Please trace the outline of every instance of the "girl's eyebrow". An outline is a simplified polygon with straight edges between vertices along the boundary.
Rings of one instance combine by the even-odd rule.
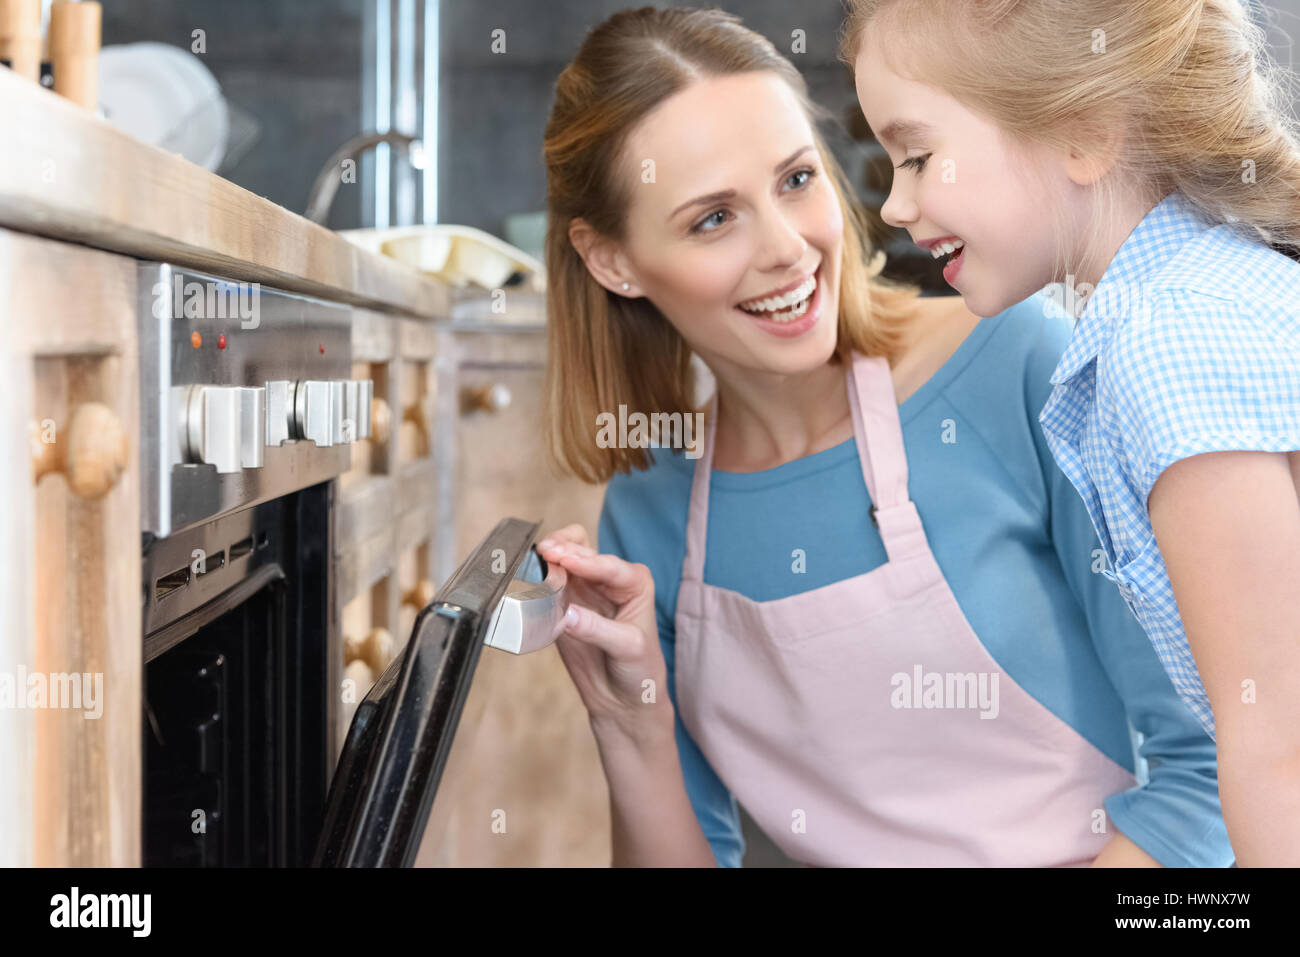
[[[919,121],[909,120],[894,120],[885,126],[878,135],[880,142],[895,145],[902,139],[909,137],[923,137],[933,132],[933,128],[928,124]]]
[[[702,204],[724,201],[733,198],[736,194],[736,190],[724,190],[700,196],[686,202],[679,206],[669,214],[668,219],[670,221],[686,208]],[[814,144],[808,144],[801,147],[774,167],[773,175],[779,174],[781,170],[793,162],[804,153],[815,148]]]

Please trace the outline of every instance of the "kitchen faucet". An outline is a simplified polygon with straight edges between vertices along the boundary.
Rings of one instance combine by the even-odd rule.
[[[382,143],[386,143],[404,150],[413,168],[423,170],[428,159],[421,140],[394,130],[382,133],[373,132],[359,135],[347,141],[329,158],[316,177],[309,195],[305,216],[314,222],[324,224],[341,180],[340,165],[347,160],[359,158],[362,154]]]

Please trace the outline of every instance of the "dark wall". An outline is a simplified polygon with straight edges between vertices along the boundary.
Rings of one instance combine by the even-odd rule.
[[[294,211],[304,210],[312,178],[332,151],[362,129],[365,11],[373,0],[107,0],[104,5],[104,44],[157,41],[189,49],[194,28],[206,30],[207,51],[201,57],[234,107],[256,120],[259,137],[235,164],[220,171],[227,178]],[[577,50],[588,30],[615,11],[637,5],[621,0],[442,0],[440,22],[439,221],[473,225],[501,236],[506,215],[544,209],[545,183],[540,147],[557,75]],[[836,36],[841,20],[841,0],[813,0],[798,5],[784,0],[725,0],[717,5],[737,14],[789,55],[791,30],[806,30],[807,53],[789,57],[804,72],[814,98],[841,120],[858,109],[848,72],[835,60]],[[369,210],[362,211],[362,184],[341,184],[328,224],[337,229],[371,225]],[[866,151],[838,128],[824,130],[841,161],[857,181]],[[498,27],[507,31],[507,53],[491,53],[491,32]]]
[[[542,137],[552,101],[554,79],[577,51],[588,30],[614,12],[641,4],[625,0],[443,0],[441,25],[442,97],[439,219],[472,225],[500,234],[506,215],[545,208],[545,179],[541,156]],[[837,32],[842,20],[840,0],[812,0],[797,4],[786,0],[725,0],[714,4],[656,4],[660,6],[716,6],[740,15],[746,25],[767,37],[803,71],[814,99],[843,120],[848,109],[857,109],[855,93],[847,70],[836,61]],[[865,152],[844,134],[825,130],[842,162],[860,166]],[[790,55],[791,30],[806,30],[807,53]],[[491,53],[491,33],[498,28],[506,30],[507,53]]]
[[[206,31],[206,52],[200,56],[236,109],[251,115],[260,127],[257,140],[234,166],[220,171],[225,178],[296,212],[304,211],[311,183],[321,165],[342,143],[360,131],[362,107],[363,0],[103,0],[103,44],[108,45],[154,40],[190,50],[192,30]],[[341,185],[328,224],[338,229],[362,226],[360,191],[357,185]]]
[[[104,44],[152,40],[189,49],[194,28],[208,33],[204,61],[236,108],[257,121],[259,137],[237,163],[220,171],[228,178],[295,211],[304,210],[312,178],[334,149],[360,131],[363,106],[364,20],[376,0],[104,0]],[[439,220],[476,226],[501,235],[506,215],[544,209],[545,186],[540,147],[556,76],[578,48],[587,30],[615,11],[639,4],[628,0],[440,0]],[[837,34],[842,21],[842,0],[719,0],[714,5],[738,14],[749,27],[768,37],[805,75],[814,98],[839,120],[823,133],[867,202],[881,182],[869,179],[864,168],[872,154],[871,144],[853,140],[848,131],[859,112],[848,71],[836,61]],[[1276,58],[1293,63],[1291,36],[1300,33],[1300,0],[1271,0],[1265,4]],[[341,185],[328,223],[337,229],[371,225],[370,212],[362,210],[362,183]],[[790,34],[796,27],[807,32],[807,53],[790,54]],[[506,29],[507,53],[491,53],[491,32]]]

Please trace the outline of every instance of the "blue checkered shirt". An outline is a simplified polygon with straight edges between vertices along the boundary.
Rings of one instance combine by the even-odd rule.
[[[1170,581],[1151,526],[1146,502],[1159,475],[1175,461],[1206,452],[1240,450],[1282,452],[1300,449],[1300,264],[1245,234],[1240,227],[1213,221],[1177,191],[1153,208],[1126,239],[1079,313],[1065,287],[1056,287],[1048,308],[1066,308],[1079,315],[1075,331],[1050,381],[1055,387],[1039,419],[1056,461],[1083,498],[1106,555],[1105,576],[1114,582],[1149,637],[1176,691],[1212,737],[1215,733],[1214,715],[1192,655]]]

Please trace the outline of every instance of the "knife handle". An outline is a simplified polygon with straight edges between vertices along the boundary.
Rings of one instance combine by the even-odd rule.
[[[55,92],[93,112],[97,111],[98,55],[101,43],[102,10],[100,4],[91,0],[54,0],[50,11],[49,45],[53,67]]]
[[[34,82],[39,82],[42,46],[41,25],[41,0],[0,0],[0,60],[5,61],[16,74]]]

